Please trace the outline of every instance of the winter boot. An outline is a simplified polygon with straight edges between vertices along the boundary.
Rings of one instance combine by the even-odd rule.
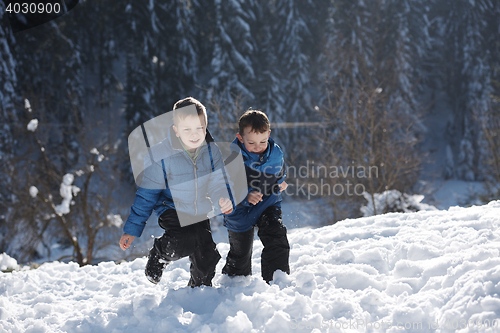
[[[145,274],[149,281],[155,284],[159,283],[161,279],[163,271],[166,266],[167,262],[163,259],[161,257],[155,246],[150,250],[147,265],[146,263]],[[156,241],[155,244],[156,246]]]

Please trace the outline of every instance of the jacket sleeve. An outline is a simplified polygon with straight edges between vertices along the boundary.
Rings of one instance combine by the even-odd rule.
[[[286,169],[286,164],[283,158],[282,159],[282,165],[281,170],[278,175],[277,183],[280,184],[285,180],[287,174]]]
[[[137,237],[141,236],[146,224],[162,191],[166,188],[166,184],[164,174],[164,166],[162,161],[161,167],[158,163],[154,163],[145,169],[143,178],[136,193],[134,202],[131,208],[130,214],[124,226],[124,233]]]
[[[137,237],[141,236],[146,224],[146,222],[149,218],[151,214],[161,192],[161,190],[147,189],[140,187],[136,193],[135,199],[130,211],[130,214],[125,224],[123,229],[124,233]]]

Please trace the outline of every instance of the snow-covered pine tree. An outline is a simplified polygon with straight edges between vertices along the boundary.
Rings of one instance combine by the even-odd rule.
[[[287,122],[306,121],[310,103],[309,85],[310,81],[309,58],[304,51],[311,45],[312,38],[305,19],[300,9],[301,2],[295,1],[278,1],[270,2],[260,1],[257,24],[255,30],[257,38],[256,66],[257,70],[257,85],[255,89],[258,95],[256,99],[263,111],[267,113],[272,123],[282,123]],[[293,128],[282,129],[278,128],[273,131],[273,137],[280,142],[287,156],[287,147],[294,144],[292,138],[298,139],[303,133],[298,133],[301,129]],[[306,1],[306,4],[302,3],[302,8],[310,2]],[[301,150],[297,145],[295,151]]]
[[[282,120],[286,122],[307,122],[314,118],[313,109],[312,94],[317,95],[312,83],[317,84],[318,66],[318,61],[325,39],[324,30],[330,4],[329,0],[318,0],[296,1],[277,0],[273,2],[272,32],[278,61],[278,67],[280,74],[280,90],[284,92],[285,99]],[[289,128],[278,132],[281,139],[294,149],[288,151],[290,159],[300,158],[312,143],[306,139],[314,137],[317,128]]]
[[[399,103],[402,112],[413,118],[417,104],[415,95],[418,91],[418,81],[423,75],[420,69],[422,58],[430,46],[430,39],[427,31],[428,23],[426,15],[425,3],[413,0],[386,0],[377,2],[356,1],[352,2],[343,1],[337,4],[333,11],[333,22],[334,28],[340,35],[335,34],[328,43],[335,46],[339,53],[333,63],[334,68],[331,75],[335,76],[343,71],[346,78],[350,76],[359,76],[360,68],[368,70],[369,77],[364,79],[372,82],[374,86],[390,92],[393,97]]]
[[[491,61],[491,42],[488,22],[491,18],[496,16],[496,25],[500,17],[495,2],[490,0],[478,0],[474,1],[464,0],[453,1],[449,0],[435,3],[444,16],[441,36],[442,40],[442,65],[446,87],[446,91],[452,104],[453,118],[448,124],[447,134],[455,160],[453,176],[467,180],[476,180],[481,177],[478,171],[480,154],[478,144],[478,127],[473,118],[473,112],[482,113],[486,111],[491,92],[491,76],[492,72]]]
[[[280,63],[278,53],[278,49],[276,41],[276,37],[273,32],[276,19],[276,14],[271,2],[263,0],[256,2],[255,11],[256,19],[252,27],[253,35],[255,36],[256,46],[254,57],[255,69],[256,77],[254,90],[256,99],[250,104],[254,109],[258,109],[266,113],[272,122],[286,122],[286,100],[282,82],[283,78],[280,69]]]
[[[201,26],[195,14],[197,8],[201,5],[195,0],[190,1],[176,0],[158,4],[158,8],[157,13],[159,21],[158,26],[161,33],[157,35],[156,48],[158,53],[153,63],[155,75],[156,97],[157,108],[160,113],[172,110],[173,104],[178,100],[192,94],[194,84],[196,83],[199,66],[198,62],[199,46],[196,41],[198,31],[205,28]]]
[[[305,51],[313,44],[313,37],[310,32],[307,18],[303,17],[301,8],[311,4],[307,1],[285,0],[276,0],[276,19],[274,30],[276,35],[277,53],[283,76],[283,90],[287,92],[287,100],[285,101],[286,115],[283,120],[290,121],[297,121],[297,119],[305,119],[311,106],[310,94],[308,90],[310,84],[309,65],[309,57]]]
[[[254,1],[230,0],[226,1],[215,0],[215,11],[216,15],[213,40],[214,46],[211,62],[212,76],[208,83],[208,89],[205,95],[205,100],[212,104],[216,104],[224,110],[224,116],[228,122],[236,122],[240,102],[253,104],[255,96],[252,90],[255,80],[255,73],[253,59],[255,51],[255,42],[251,29],[252,21],[256,20],[252,9],[254,5]],[[219,123],[219,115],[209,112],[209,123]]]
[[[158,3],[153,0],[146,2],[130,0],[122,3],[122,12],[125,21],[124,28],[124,33],[127,38],[126,61],[126,67],[127,75],[125,90],[125,116],[126,122],[125,135],[128,136],[137,127],[157,115],[156,104],[154,100],[155,94],[155,80],[154,63],[158,58],[158,54],[156,44],[160,31],[158,18],[156,12]]]
[[[12,126],[17,120],[16,110],[14,104],[17,97],[14,90],[17,80],[16,71],[16,63],[11,49],[15,42],[15,40],[6,15],[4,2],[0,2],[0,88],[0,127],[0,227],[0,252],[5,252],[6,248],[6,241],[4,235],[7,235],[8,223],[8,217],[12,200],[11,194],[8,189],[13,181],[9,176],[10,160],[14,151],[15,138],[13,136],[13,130]]]
[[[415,115],[419,113],[418,94],[421,90],[421,82],[425,77],[422,67],[422,62],[431,46],[431,41],[428,31],[429,24],[427,13],[426,1],[416,0],[387,0],[383,2],[382,10],[383,18],[375,29],[381,38],[377,46],[378,59],[383,65],[384,71],[395,77],[390,89],[394,89],[396,102],[402,107],[407,116],[414,117],[415,123],[421,123]],[[422,124],[421,130],[426,131]]]
[[[112,146],[118,139],[119,129],[122,125],[122,121],[116,121],[122,117],[118,112],[118,107],[112,103],[122,94],[123,86],[124,77],[118,78],[123,74],[116,70],[122,65],[119,61],[119,44],[126,44],[121,42],[120,37],[122,26],[121,18],[116,14],[122,6],[119,0],[100,1],[81,2],[77,10],[71,11],[66,23],[68,34],[72,40],[76,40],[81,49],[81,59],[83,66],[83,82],[85,94],[85,102],[79,106],[83,117],[87,122],[96,122],[105,124],[106,130],[92,136],[97,140],[107,140],[108,145]],[[78,154],[84,154],[81,150]]]
[[[80,235],[76,229],[90,229],[86,223],[101,223],[96,219],[87,219],[75,213],[70,222],[57,225],[54,221],[52,201],[53,195],[57,195],[57,187],[65,173],[79,168],[83,153],[90,155],[86,145],[90,145],[89,137],[99,141],[94,132],[84,130],[91,123],[96,123],[86,111],[102,101],[102,96],[84,95],[85,88],[92,88],[92,81],[84,88],[84,66],[88,63],[91,73],[95,54],[100,55],[100,32],[110,39],[107,31],[102,32],[97,27],[100,23],[98,19],[88,22],[88,17],[75,10],[53,21],[22,32],[23,38],[17,41],[16,59],[20,62],[16,69],[19,80],[19,95],[26,98],[25,110],[16,128],[19,138],[19,154],[12,172],[13,184],[8,188],[18,200],[13,203],[14,213],[9,222],[10,249],[19,251],[20,258],[31,260],[35,258],[38,251],[37,246],[41,243],[50,249],[49,241],[78,244]],[[92,198],[99,202],[106,188],[105,183],[114,178],[107,175],[98,185],[90,186],[92,190],[98,188],[101,192]],[[31,185],[36,185],[44,194],[46,200],[32,200]],[[34,138],[30,132],[35,132],[36,126],[29,126],[26,130],[26,123],[36,119],[41,124]],[[100,206],[95,201],[85,206],[99,211]],[[111,64],[113,60],[104,55],[104,66]],[[85,169],[88,175],[93,174],[94,164]],[[89,8],[86,3],[81,9],[89,15]],[[82,261],[81,252],[77,250],[80,264]],[[97,126],[89,126],[93,131],[97,131]],[[106,89],[106,84],[102,83],[101,88]],[[105,72],[100,78],[106,78]],[[105,48],[110,46],[103,42]]]
[[[17,69],[18,85],[17,93],[24,98],[28,99],[36,112],[35,116],[42,122],[51,126],[51,130],[43,133],[51,138],[47,142],[49,147],[63,146],[68,155],[66,159],[62,159],[58,162],[67,165],[74,163],[78,160],[78,146],[73,144],[81,129],[73,124],[81,123],[83,98],[84,95],[82,53],[77,36],[65,20],[71,21],[73,10],[66,15],[22,32],[23,38],[18,38],[15,50],[15,57],[18,63]],[[24,119],[17,125],[23,128],[31,116],[23,112]]]
[[[416,96],[419,87],[418,82],[424,75],[421,69],[422,58],[430,47],[430,39],[427,29],[429,25],[426,14],[427,9],[424,3],[414,0],[405,0],[401,1],[389,0],[374,2],[358,1],[336,1],[333,5],[329,29],[330,36],[327,42],[326,81],[334,80],[336,84],[349,85],[352,80],[356,78],[365,82],[374,89],[379,88],[391,96],[389,103],[395,103],[399,107],[393,111],[412,118],[415,123],[420,123],[417,117],[418,105]],[[421,131],[426,129],[420,124]]]
[[[73,38],[64,21],[70,14],[58,19],[22,32],[22,38],[18,38],[13,53],[17,63],[16,74],[18,79],[16,96],[25,98],[24,102],[17,105],[19,120],[11,124],[17,135],[17,149],[16,164],[11,166],[8,174],[12,180],[6,187],[11,194],[12,202],[13,214],[5,216],[9,226],[7,247],[13,252],[24,243],[17,243],[14,239],[31,242],[34,247],[41,241],[43,232],[39,221],[32,215],[19,216],[27,207],[27,203],[22,201],[26,193],[28,178],[52,179],[52,170],[47,171],[32,166],[38,163],[43,164],[50,160],[61,168],[66,168],[78,159],[78,145],[73,144],[82,127],[74,126],[76,120],[81,118],[80,108],[83,98],[81,53],[78,45],[73,42]],[[45,144],[35,152],[29,146],[33,143],[30,136],[26,134],[26,125],[33,117],[44,122],[44,127],[40,134]],[[44,158],[40,153],[41,149],[47,152]]]
[[[88,105],[89,109],[94,110],[98,113],[109,107],[116,96],[123,88],[116,74],[115,64],[119,57],[119,51],[118,46],[122,41],[118,39],[120,32],[122,21],[115,13],[122,7],[121,1],[117,0],[83,2],[79,4],[78,10],[72,12],[73,19],[68,22],[73,37],[74,35],[82,49],[82,61],[85,66],[86,87],[89,93],[95,101],[95,105]]]
[[[500,2],[497,1],[493,3],[493,7],[487,16],[487,24],[485,38],[485,43],[489,48],[490,53],[489,64],[492,69],[491,73],[491,85],[492,91],[486,112],[480,109],[481,113],[475,112],[475,120],[478,120],[481,131],[479,134],[479,146],[481,150],[480,163],[479,170],[485,185],[485,190],[480,198],[483,202],[487,202],[500,199],[500,41]]]
[[[0,152],[0,162],[3,166],[2,160],[8,157],[12,151],[14,141],[12,134],[11,124],[15,122],[16,118],[14,107],[15,93],[14,88],[17,81],[16,70],[16,62],[10,48],[15,42],[13,34],[10,28],[7,15],[5,12],[5,6],[3,1],[0,4],[0,88],[0,120]]]
[[[424,8],[419,1],[359,1],[336,1],[332,3],[332,14],[328,29],[329,37],[324,55],[326,73],[324,90],[326,94],[322,105],[325,128],[322,150],[320,154],[330,156],[326,159],[342,165],[362,165],[366,167],[375,166],[379,171],[378,178],[368,179],[365,184],[368,192],[372,194],[388,189],[398,189],[404,191],[410,191],[417,178],[420,161],[416,144],[420,133],[424,129],[415,115],[420,112],[416,96],[420,62],[420,56],[425,53],[428,42]],[[424,36],[413,40],[410,36]],[[353,199],[349,198],[352,206]]]

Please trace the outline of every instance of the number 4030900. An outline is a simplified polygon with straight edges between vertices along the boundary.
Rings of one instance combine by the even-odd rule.
[[[55,4],[49,3],[37,3],[39,4],[31,3],[14,3],[10,2],[6,8],[6,12],[11,13],[25,13],[23,14],[29,13],[33,14],[38,13],[42,14],[43,13],[58,13],[62,10],[60,4],[56,2]]]

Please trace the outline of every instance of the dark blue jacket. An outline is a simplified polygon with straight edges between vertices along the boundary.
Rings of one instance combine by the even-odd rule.
[[[144,173],[128,218],[124,226],[124,232],[130,235],[138,237],[142,234],[145,225],[153,210],[159,217],[166,209],[175,209],[181,212],[193,215],[205,215],[212,210],[213,206],[218,207],[219,198],[229,198],[228,189],[223,173],[224,163],[221,153],[208,131],[205,139],[206,144],[201,147],[195,162],[190,158],[180,144],[171,126],[167,138],[152,147],[145,159]]]
[[[281,149],[270,136],[268,144],[268,148],[261,154],[252,153],[246,150],[244,146],[237,138],[233,141],[232,146],[242,154],[246,173],[249,191],[256,190],[264,194],[261,201],[255,205],[250,204],[246,198],[240,203],[236,207],[231,214],[225,215],[225,219],[224,226],[230,230],[236,232],[243,232],[247,231],[253,227],[265,209],[271,206],[281,207],[282,198],[279,189],[279,185],[285,180],[286,174],[286,169]]]

